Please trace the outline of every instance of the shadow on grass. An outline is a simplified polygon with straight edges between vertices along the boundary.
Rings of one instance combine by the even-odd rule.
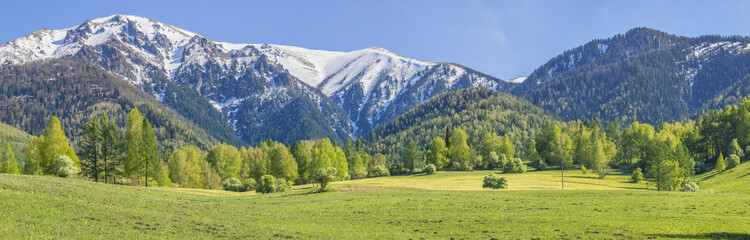
[[[713,233],[709,233],[691,234],[658,234],[650,235],[655,237],[670,238],[679,238],[702,239],[750,239],[750,234],[744,233],[740,233],[718,232]]]

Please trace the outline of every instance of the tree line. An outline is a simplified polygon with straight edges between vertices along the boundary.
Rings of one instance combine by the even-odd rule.
[[[4,173],[21,173],[39,175],[54,175],[65,177],[73,175],[99,182],[134,185],[183,187],[194,188],[248,190],[252,189],[269,192],[289,190],[292,185],[335,181],[389,175],[385,167],[385,157],[378,154],[373,156],[365,153],[362,141],[347,139],[343,149],[328,139],[297,141],[290,147],[272,140],[261,141],[258,145],[239,148],[225,143],[217,144],[205,151],[198,146],[187,144],[169,153],[159,143],[149,120],[141,115],[137,108],[133,108],[127,116],[127,123],[123,129],[105,114],[92,118],[79,129],[77,151],[70,144],[57,117],[51,117],[43,134],[30,138],[26,164],[19,168],[9,144],[0,161],[0,170]]]

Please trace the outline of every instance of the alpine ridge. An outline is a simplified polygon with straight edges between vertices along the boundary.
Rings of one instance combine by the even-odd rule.
[[[282,136],[258,134],[270,125],[277,132],[301,131],[312,128],[319,133],[312,136],[301,134],[286,139],[292,141],[304,137],[328,137],[336,139],[359,136],[397,116],[433,96],[451,89],[481,86],[500,91],[507,91],[517,84],[507,82],[456,64],[431,62],[404,57],[376,47],[348,52],[336,52],[306,49],[298,47],[266,44],[239,44],[213,41],[193,32],[142,17],[119,14],[83,22],[80,26],[57,30],[43,29],[0,46],[0,65],[20,64],[43,59],[76,56],[102,68],[143,89],[163,103],[189,118],[197,113],[180,105],[196,96],[206,99],[212,109],[205,106],[193,107],[205,112],[197,115],[221,115],[241,139],[252,144],[267,138],[282,139]],[[273,125],[280,112],[299,112],[285,110],[288,104],[295,102],[311,102],[321,114],[312,113],[294,116],[297,120],[312,119],[313,114],[325,119],[314,119],[311,127],[297,124],[300,128]]]

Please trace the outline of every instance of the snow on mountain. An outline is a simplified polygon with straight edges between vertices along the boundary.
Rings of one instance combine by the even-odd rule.
[[[430,97],[452,88],[482,86],[497,90],[504,90],[516,83],[503,81],[456,64],[431,62],[404,57],[381,48],[370,48],[348,52],[338,52],[306,49],[298,47],[264,44],[240,44],[212,41],[198,34],[142,17],[118,14],[85,22],[79,26],[57,30],[43,29],[0,46],[0,65],[21,63],[48,58],[56,58],[73,55],[94,63],[137,86],[163,78],[195,90],[208,99],[215,108],[227,115],[229,123],[236,123],[236,109],[230,109],[226,106],[237,106],[250,95],[246,92],[239,91],[237,86],[250,84],[261,85],[259,91],[251,94],[265,101],[278,95],[270,92],[284,91],[291,81],[299,81],[307,85],[294,91],[320,91],[316,93],[301,94],[321,103],[315,95],[321,93],[332,100],[348,113],[356,136],[364,133],[415,106]],[[297,80],[290,80],[282,75],[287,73]],[[164,99],[160,94],[155,94],[158,99]]]
[[[507,80],[507,82],[516,83],[523,83],[528,77],[529,76],[524,76],[522,77],[518,77],[511,79]]]

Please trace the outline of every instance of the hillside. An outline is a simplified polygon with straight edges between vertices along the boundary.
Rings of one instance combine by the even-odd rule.
[[[518,150],[525,140],[534,135],[535,131],[546,121],[556,121],[555,118],[545,113],[545,111],[523,99],[506,93],[500,93],[484,88],[453,89],[443,94],[434,97],[396,118],[389,123],[377,128],[362,138],[371,152],[387,155],[391,154],[398,155],[401,148],[409,139],[413,139],[419,146],[427,146],[434,137],[444,137],[446,127],[459,128],[464,130],[468,133],[470,142],[479,140],[486,132],[493,132],[501,135],[508,134]]]
[[[744,193],[750,192],[750,164],[746,161],[736,167],[721,173],[717,173],[714,171],[706,173],[696,176],[696,178],[699,182],[702,188],[706,190],[711,189],[715,191],[745,192]]]
[[[704,36],[693,38],[677,36],[647,28],[636,28],[611,38],[594,40],[584,45],[567,51],[551,59],[528,76],[521,86],[510,91],[567,120],[596,118],[608,121],[616,119],[626,123],[638,121],[657,125],[661,123],[686,119],[701,111],[739,103],[740,98],[748,93],[744,83],[750,72],[750,39],[743,37]]]
[[[235,143],[239,142],[234,135],[221,135],[213,128],[205,128],[214,131],[208,132],[161,104],[152,96],[93,65],[75,58],[53,59],[19,65],[4,66],[0,71],[0,92],[5,93],[0,96],[0,121],[19,128],[33,135],[41,135],[50,117],[55,116],[60,118],[63,128],[67,136],[77,136],[81,126],[91,118],[105,113],[121,126],[125,126],[127,112],[136,107],[153,123],[157,137],[168,150],[178,147],[186,143],[193,144],[206,148],[220,141]]]
[[[26,158],[27,145],[29,140],[31,136],[25,132],[21,130],[1,122],[0,123],[0,146],[2,149],[0,152],[4,151],[6,144],[10,144],[13,151],[14,155],[19,162],[24,162]]]
[[[204,238],[219,239],[242,238],[363,239],[404,238],[460,238],[464,239],[513,238],[618,238],[633,239],[658,238],[699,239],[747,239],[750,235],[750,222],[745,221],[750,197],[746,192],[689,193],[652,191],[653,186],[621,182],[628,177],[615,175],[602,180],[580,175],[580,171],[568,171],[570,183],[579,182],[575,190],[533,190],[536,186],[545,189],[557,184],[556,171],[547,171],[505,175],[511,179],[510,190],[490,190],[477,188],[488,171],[469,172],[441,172],[432,176],[417,175],[334,182],[335,192],[311,194],[309,186],[297,186],[293,192],[277,194],[234,193],[214,190],[133,187],[43,176],[0,175],[0,209],[4,209],[4,217],[0,219],[0,235],[9,238],[72,238],[79,239],[102,238]],[[531,190],[511,190],[515,187]]]

